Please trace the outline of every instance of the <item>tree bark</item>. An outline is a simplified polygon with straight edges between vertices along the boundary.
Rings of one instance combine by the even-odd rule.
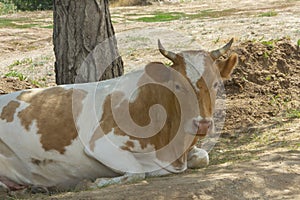
[[[109,7],[108,9],[109,0],[54,0],[54,25],[53,38],[56,61],[55,63],[56,81],[57,84],[67,84],[89,82],[93,82],[120,76],[123,74],[123,62],[118,52],[116,39],[110,16]]]

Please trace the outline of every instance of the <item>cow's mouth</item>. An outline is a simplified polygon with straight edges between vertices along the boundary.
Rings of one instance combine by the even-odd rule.
[[[203,119],[199,121],[198,120],[194,120],[193,122],[195,127],[196,127],[197,130],[196,135],[202,137],[206,136],[211,129],[213,125],[213,124],[212,120]]]

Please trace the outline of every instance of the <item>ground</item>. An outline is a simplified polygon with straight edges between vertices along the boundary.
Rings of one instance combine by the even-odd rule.
[[[167,49],[177,51],[199,47],[210,50],[221,46],[233,36],[235,40],[233,51],[239,54],[239,63],[231,79],[225,82],[226,94],[226,120],[218,142],[210,153],[211,163],[207,168],[196,170],[189,170],[183,174],[147,179],[141,182],[122,185],[117,185],[95,190],[61,193],[56,193],[51,196],[22,192],[12,193],[11,197],[55,199],[217,199],[300,199],[300,85],[300,51],[297,42],[300,38],[300,1],[252,1],[231,1],[218,0],[206,2],[199,1],[174,4],[158,4],[142,7],[111,8],[112,18],[117,36],[119,49],[124,61],[126,73],[142,66],[149,61],[159,61],[168,62],[155,50],[158,37]],[[52,16],[51,12],[35,12],[31,13],[19,13],[0,17],[0,95],[22,89],[55,85],[53,67],[54,60],[51,30]]]

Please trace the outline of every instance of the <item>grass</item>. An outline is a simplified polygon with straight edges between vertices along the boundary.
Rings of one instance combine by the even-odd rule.
[[[165,66],[169,67],[173,65],[174,64],[170,61],[167,61],[163,63]]]
[[[46,64],[50,61],[51,61],[52,57],[50,56],[42,56],[33,60],[32,58],[26,58],[21,60],[17,60],[12,63],[11,65],[7,66],[9,70],[11,70],[15,67],[21,67],[28,66],[26,67],[30,70],[34,70],[34,68],[38,66],[42,66]]]
[[[273,106],[276,106],[280,105],[280,98],[281,98],[279,94],[275,95],[269,95],[270,100],[268,101],[270,101],[269,104]]]
[[[163,22],[176,20],[183,19],[189,20],[205,18],[217,18],[230,15],[237,10],[233,9],[228,9],[220,11],[217,11],[209,9],[210,10],[204,10],[197,13],[189,14],[188,14],[181,12],[160,12],[162,11],[155,12],[151,14],[153,16],[141,17],[133,20],[144,22]],[[139,15],[141,14],[136,14],[136,16]],[[129,15],[132,16],[132,15],[133,14]]]
[[[269,50],[272,50],[274,47],[274,43],[277,41],[275,40],[271,40],[267,41],[261,41],[262,44],[268,47]]]
[[[36,80],[29,80],[31,84],[35,85],[39,87],[45,87],[45,85]]]
[[[30,58],[26,58],[22,60],[18,60],[14,61],[14,63],[6,67],[8,67],[11,71],[12,69],[12,68],[17,66],[24,65],[32,64],[33,62],[34,61]]]
[[[21,60],[17,60],[7,67],[9,71],[4,75],[7,77],[13,77],[17,78],[22,81],[25,80],[39,87],[45,87],[47,82],[48,82],[49,77],[53,75],[50,69],[52,69],[51,66],[53,63],[53,57],[51,56],[42,56],[34,59],[30,58],[26,58]],[[41,72],[41,76],[35,76],[34,74],[38,73]]]
[[[31,28],[35,27],[42,28],[52,29],[53,28],[53,24],[46,25],[42,22],[33,20],[29,18],[0,18],[0,28],[7,28],[24,29]]]
[[[287,111],[287,117],[290,118],[300,118],[300,109],[291,109]]]
[[[134,6],[143,5],[147,5],[147,2],[143,0],[111,0],[110,2],[112,7],[117,6]]]
[[[214,44],[216,44],[220,41],[220,37],[217,37],[214,41],[213,40]]]
[[[184,13],[176,12],[165,13],[163,12],[157,12],[153,13],[153,16],[149,17],[141,17],[136,19],[137,21],[148,22],[161,22],[177,20],[184,17]]]
[[[279,14],[275,11],[270,11],[266,12],[259,14],[259,17],[271,17],[276,16]]]
[[[272,79],[272,77],[270,76],[268,76],[264,79],[267,81],[271,81]]]
[[[0,18],[0,28],[15,28],[19,29],[30,28],[37,26],[37,24],[34,24],[28,23],[28,19],[24,18],[13,19],[9,18]]]
[[[43,26],[40,26],[40,28],[53,29],[53,24],[49,25]]]
[[[21,81],[23,81],[27,79],[28,78],[21,73],[13,70],[5,74],[5,77],[13,77],[17,78]]]
[[[192,19],[205,18],[218,18],[231,15],[238,10],[234,9],[227,9],[219,11],[214,11],[216,10],[208,9],[210,10],[205,10],[198,12],[200,13],[192,14],[187,14],[188,19]]]
[[[7,3],[0,2],[0,15],[9,14],[16,12],[16,6],[12,3],[5,2]]]
[[[269,58],[269,56],[268,52],[264,52],[263,54],[264,58]]]

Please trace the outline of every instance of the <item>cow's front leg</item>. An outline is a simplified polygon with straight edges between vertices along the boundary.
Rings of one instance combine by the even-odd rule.
[[[204,149],[198,148],[195,146],[193,146],[189,152],[188,154],[187,163],[188,168],[201,168],[207,166],[209,163],[209,158],[208,154]]]
[[[133,182],[145,179],[145,174],[143,173],[127,173],[122,176],[111,178],[100,178],[96,179],[92,185],[91,184],[91,188],[99,188],[110,185],[117,184],[121,184],[126,183]]]

